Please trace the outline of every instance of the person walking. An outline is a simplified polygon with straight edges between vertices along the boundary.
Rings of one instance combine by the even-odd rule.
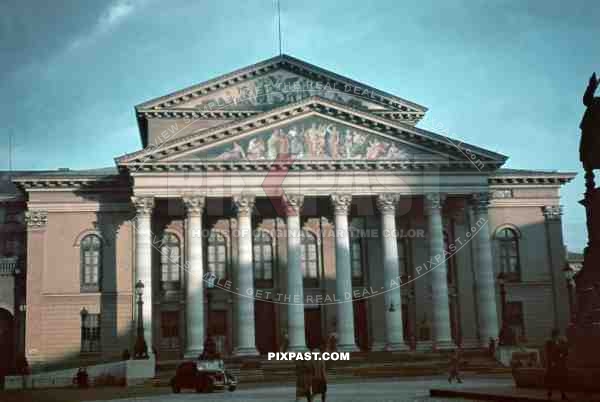
[[[312,350],[318,353],[318,358],[311,360],[312,366],[312,385],[311,392],[313,399],[315,395],[320,394],[322,402],[326,402],[327,384],[327,372],[325,362],[321,359],[321,355],[317,349]]]
[[[460,357],[461,357],[459,349],[455,349],[457,350],[453,351],[450,360],[449,371],[449,375],[448,382],[451,383],[455,378],[458,383],[462,383],[462,379],[460,377]]]
[[[296,360],[296,400],[306,397],[307,402],[312,402],[312,366],[310,361],[300,360]]]
[[[547,396],[548,400],[552,400],[552,395],[553,389],[558,389],[561,393],[561,399],[564,400],[569,400],[568,399],[564,391],[567,385],[568,373],[567,367],[568,345],[567,341],[559,338],[560,333],[558,329],[553,329],[551,335],[551,339],[547,341],[545,345],[546,367],[545,383],[547,390]]]

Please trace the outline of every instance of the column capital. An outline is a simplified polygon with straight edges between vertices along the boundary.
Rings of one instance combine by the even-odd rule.
[[[283,197],[283,201],[285,206],[286,216],[300,216],[300,211],[303,205],[304,201],[304,196],[300,194],[285,194]]]
[[[331,197],[332,206],[334,207],[334,215],[348,215],[352,200],[351,194],[332,194]]]
[[[131,200],[136,210],[136,215],[143,216],[150,216],[155,205],[154,197],[147,197],[131,196]]]
[[[560,205],[549,205],[551,206],[546,206],[542,207],[542,211],[544,216],[546,220],[560,220],[563,213],[563,207]]]
[[[399,194],[387,193],[377,195],[376,205],[378,209],[382,215],[395,215],[396,206],[400,198]]]
[[[490,205],[491,195],[489,192],[480,192],[478,193],[473,193],[469,199],[469,203],[473,209],[477,212],[478,211],[486,211]]]
[[[232,201],[236,210],[237,210],[238,216],[251,216],[252,212],[255,202],[255,194],[240,194],[232,196]]]
[[[442,193],[427,193],[425,194],[424,195],[424,200],[425,208],[429,210],[436,209],[441,209],[445,201],[446,197],[446,195]]]
[[[183,200],[188,216],[198,216],[202,215],[205,205],[205,197],[196,195],[187,195],[183,197]]]
[[[43,210],[26,210],[24,216],[26,225],[28,229],[44,229],[47,225],[47,211]]]

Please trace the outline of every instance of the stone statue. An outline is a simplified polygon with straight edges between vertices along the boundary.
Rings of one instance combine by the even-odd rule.
[[[593,169],[600,169],[600,97],[593,97],[599,83],[595,73],[589,79],[588,86],[583,97],[583,103],[587,108],[582,119],[580,126],[582,132],[580,144],[580,159],[587,174],[592,174],[593,180]]]

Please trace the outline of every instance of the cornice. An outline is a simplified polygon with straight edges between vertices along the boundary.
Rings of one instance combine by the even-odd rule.
[[[573,173],[560,173],[543,173],[531,175],[526,173],[522,175],[517,175],[513,174],[505,176],[506,175],[493,175],[488,178],[490,186],[524,186],[547,185],[562,185],[570,182],[577,175]]]
[[[109,178],[105,177],[93,177],[45,176],[41,175],[39,176],[31,175],[29,176],[15,177],[12,181],[20,188],[25,190],[46,189],[62,189],[66,190],[70,189],[100,191],[112,190],[121,188],[128,187],[129,183],[128,179],[121,176],[114,176]]]
[[[226,172],[231,171],[252,173],[257,172],[266,172],[279,170],[288,172],[301,171],[369,171],[373,170],[380,171],[400,171],[413,172],[434,171],[440,173],[439,168],[446,168],[467,173],[473,173],[473,166],[470,161],[455,161],[421,160],[404,161],[382,160],[369,161],[363,160],[303,160],[290,162],[266,161],[227,161],[167,162],[146,163],[148,162],[130,163],[126,166],[132,171],[132,175],[147,173],[190,172]],[[495,165],[489,165],[488,169],[494,169]]]

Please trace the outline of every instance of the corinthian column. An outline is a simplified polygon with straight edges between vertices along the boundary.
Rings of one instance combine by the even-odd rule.
[[[447,269],[443,231],[441,210],[444,197],[437,193],[425,194],[425,209],[428,216],[427,223],[428,222],[430,267],[431,271],[429,273],[432,290],[432,297],[433,335],[434,345],[436,349],[446,349],[454,347],[451,334],[448,287],[447,282]]]
[[[236,271],[235,284],[237,295],[237,306],[236,311],[237,319],[235,323],[237,326],[237,343],[234,354],[239,356],[248,355],[258,355],[255,340],[254,292],[253,269],[252,240],[253,237],[252,228],[252,212],[255,200],[254,195],[248,195],[245,194],[233,197],[233,203],[237,211],[238,217],[238,266]]]
[[[288,315],[288,327],[289,351],[298,352],[307,350],[305,336],[304,309],[303,284],[303,278],[301,266],[301,239],[300,212],[304,199],[302,195],[288,195],[285,199],[287,222],[287,291],[291,298],[291,302],[287,305]]]
[[[333,206],[335,219],[335,246],[336,268],[336,296],[339,300],[336,305],[337,311],[338,350],[343,351],[358,351],[355,343],[354,322],[354,317],[352,299],[352,283],[351,268],[350,247],[348,227],[348,214],[352,199],[351,195],[343,194],[335,194],[331,196],[331,201]]]
[[[187,249],[186,278],[186,347],[184,355],[189,358],[194,358],[202,353],[205,335],[204,312],[203,258],[202,231],[202,216],[206,198],[198,196],[192,196],[183,198],[187,213],[186,239]]]
[[[377,199],[377,206],[381,215],[382,248],[383,254],[382,259],[383,265],[385,312],[385,324],[386,350],[394,351],[407,349],[403,336],[402,315],[402,302],[400,286],[399,258],[398,254],[397,235],[395,216],[396,205],[398,201],[399,197],[393,194],[380,194]]]
[[[135,283],[140,280],[144,286],[144,290],[142,298],[143,304],[143,308],[142,312],[144,327],[144,334],[145,340],[148,346],[148,352],[152,355],[153,341],[153,309],[152,264],[152,248],[151,217],[154,206],[154,199],[151,197],[132,197],[132,201],[136,209],[135,226]]]
[[[493,269],[492,251],[491,248],[488,217],[489,195],[486,193],[477,193],[472,196],[471,205],[473,210],[474,226],[480,229],[479,233],[474,237],[474,260],[477,271],[477,281],[476,292],[478,311],[478,319],[480,339],[480,346],[486,346],[490,338],[494,338],[498,337],[499,331],[497,307],[496,302],[495,281]]]

